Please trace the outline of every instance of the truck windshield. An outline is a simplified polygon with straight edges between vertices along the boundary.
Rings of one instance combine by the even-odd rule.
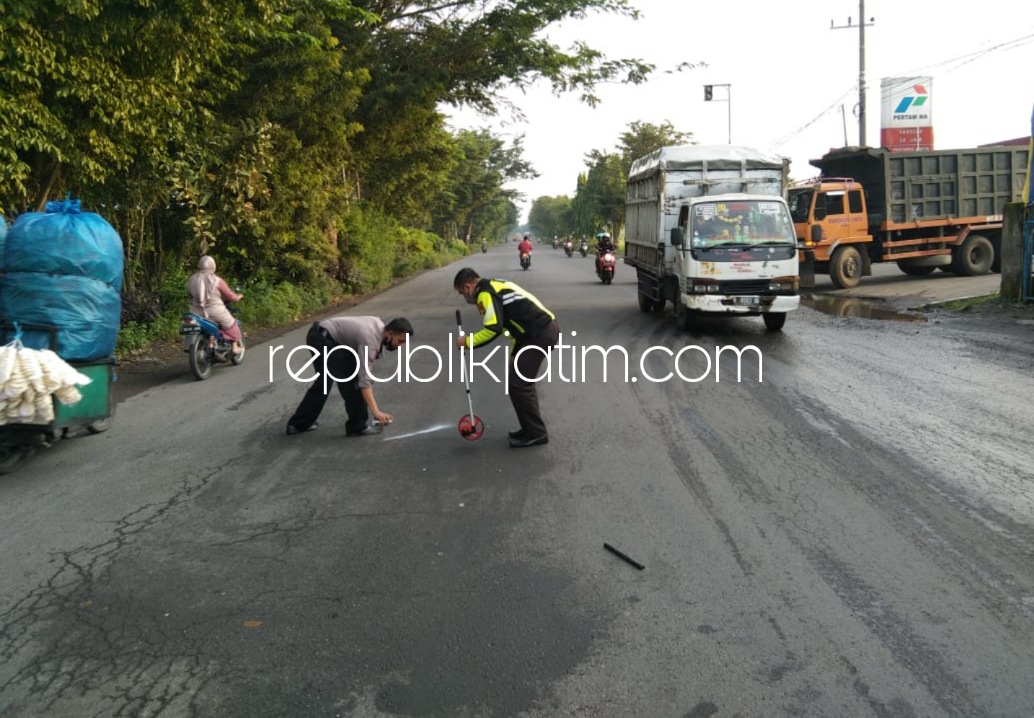
[[[750,200],[739,200],[730,202],[704,202],[693,205],[691,213],[691,225],[689,229],[693,248],[705,248],[725,246],[755,246],[796,245],[796,239],[792,222],[785,205],[778,201]]]
[[[791,191],[789,194],[788,202],[792,218],[796,222],[801,223],[807,221],[812,202],[813,191],[810,189]]]

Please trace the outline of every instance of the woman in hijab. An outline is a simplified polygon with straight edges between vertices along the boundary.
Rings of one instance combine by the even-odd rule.
[[[235,302],[242,300],[244,296],[235,293],[230,289],[224,280],[215,274],[216,264],[211,256],[205,255],[199,260],[198,269],[187,281],[187,289],[193,301],[191,311],[219,325],[222,335],[233,341],[233,353],[238,354],[240,350],[241,331],[234,318],[223,302]]]

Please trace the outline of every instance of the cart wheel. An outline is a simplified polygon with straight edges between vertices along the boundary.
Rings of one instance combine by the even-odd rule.
[[[22,460],[28,458],[34,453],[34,449],[30,448],[8,447],[2,447],[0,450],[0,475],[4,475],[12,473],[18,466]]]

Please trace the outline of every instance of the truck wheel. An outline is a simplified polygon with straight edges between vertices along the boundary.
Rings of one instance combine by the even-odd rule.
[[[653,311],[654,307],[654,300],[653,300],[641,292],[638,292],[638,302],[641,312],[646,313]]]
[[[852,246],[842,246],[835,251],[830,261],[829,274],[833,284],[839,289],[852,288],[859,284],[862,273],[862,262],[858,250]]]
[[[695,313],[687,308],[680,298],[676,301],[674,306],[677,323],[681,330],[688,331],[695,325]]]
[[[905,261],[899,261],[897,264],[899,269],[905,274],[909,276],[925,276],[934,272],[937,267],[931,266],[917,266],[910,264]]]
[[[762,315],[766,330],[771,331],[780,331],[784,326],[786,319],[786,313],[766,313]]]
[[[953,251],[953,266],[955,273],[961,276],[974,276],[983,275],[989,272],[995,259],[995,254],[993,245],[987,238],[981,235],[970,235],[962,244]]]

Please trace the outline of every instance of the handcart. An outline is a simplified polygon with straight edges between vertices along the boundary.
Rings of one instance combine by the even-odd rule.
[[[117,379],[114,356],[94,361],[86,362],[66,362],[92,381],[78,388],[83,398],[74,404],[68,405],[54,399],[54,420],[47,424],[0,423],[0,475],[12,472],[22,460],[31,456],[41,447],[48,447],[58,440],[77,436],[102,433],[112,426],[116,406],[112,396],[112,385]],[[4,344],[19,332],[36,332],[46,334],[50,350],[57,351],[58,327],[49,325],[0,322]]]

